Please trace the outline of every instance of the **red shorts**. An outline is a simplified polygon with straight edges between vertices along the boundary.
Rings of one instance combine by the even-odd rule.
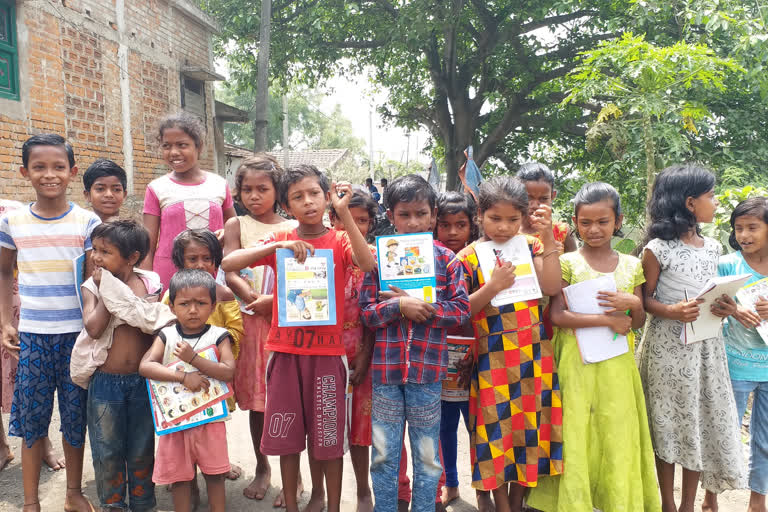
[[[217,475],[229,472],[230,468],[227,446],[226,427],[224,422],[211,422],[194,428],[159,436],[152,479],[155,484],[162,485],[193,480],[195,473],[195,465],[199,466],[203,474],[210,475]]]
[[[274,456],[300,453],[308,445],[312,456],[318,460],[328,460],[342,458],[347,448],[347,431],[348,425],[346,395],[348,380],[348,369],[346,356],[319,356],[272,352],[267,364],[266,377],[266,400],[264,418],[264,430],[261,443],[261,453]]]

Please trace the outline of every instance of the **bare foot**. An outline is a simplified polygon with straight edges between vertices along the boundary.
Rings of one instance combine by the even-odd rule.
[[[324,492],[314,492],[314,488],[310,498],[310,499],[306,506],[302,510],[302,512],[322,512],[325,507],[325,496]]]
[[[458,487],[443,487],[442,495],[441,500],[444,505],[446,505],[457,499],[460,496]]]
[[[373,512],[374,508],[373,509],[373,504],[372,497],[370,493],[366,494],[368,495],[358,496],[357,507],[356,512]]]
[[[495,506],[492,500],[490,492],[486,491],[477,491],[476,496],[478,507],[478,512],[495,512]]]
[[[81,492],[81,489],[77,488],[78,489],[67,489],[64,506],[65,512],[94,512],[94,507]]]
[[[273,503],[273,508],[286,508],[286,504],[284,496],[284,491],[281,489]],[[297,501],[300,501],[302,495],[304,490],[303,483],[299,481],[297,488]]]
[[[7,444],[2,448],[0,448],[0,471],[2,471],[15,457],[13,453],[11,452],[10,448]]]
[[[268,467],[266,471],[260,471],[257,469],[253,480],[243,491],[244,496],[249,499],[262,500],[266,495],[271,483],[271,469]]]
[[[50,471],[57,471],[61,469],[65,468],[65,459],[62,457],[58,457],[55,452],[51,442],[49,438],[45,436],[44,441],[43,454],[42,461],[48,466]]]
[[[242,470],[239,466],[232,464],[231,463],[230,471],[226,474],[226,479],[231,480],[235,480],[239,479],[242,475]]]
[[[33,502],[35,503],[24,504],[23,507],[23,512],[40,512],[41,508],[39,502]]]
[[[704,499],[702,503],[702,512],[718,512],[718,499],[717,494],[713,493],[709,491],[706,491]]]

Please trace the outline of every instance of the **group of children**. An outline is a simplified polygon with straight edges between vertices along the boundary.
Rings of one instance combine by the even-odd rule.
[[[155,438],[145,378],[176,383],[193,391],[210,388],[212,378],[232,384],[239,409],[247,410],[257,464],[246,497],[263,500],[271,482],[270,455],[279,456],[283,490],[278,503],[295,512],[301,492],[300,455],[307,448],[313,489],[307,510],[340,510],[344,453],[349,449],[357,485],[357,510],[401,510],[439,510],[458,497],[457,433],[462,415],[470,440],[470,469],[480,511],[521,511],[524,503],[543,511],[692,511],[699,479],[707,491],[704,510],[716,511],[719,491],[747,486],[739,433],[749,394],[754,392],[749,473],[750,512],[764,511],[768,483],[768,442],[765,430],[768,349],[755,328],[768,317],[768,301],[762,296],[752,311],[725,295],[716,300],[711,313],[726,320],[724,329],[695,344],[680,343],[682,325],[699,317],[699,302],[688,297],[715,275],[751,274],[750,283],[768,276],[768,200],[759,197],[737,205],[731,218],[733,253],[723,257],[718,242],[701,236],[698,224],[714,220],[714,175],[698,165],[675,165],[659,173],[653,187],[648,235],[640,260],[611,248],[624,220],[618,192],[606,183],[588,183],[573,197],[573,229],[552,219],[554,176],[543,164],[525,164],[515,177],[496,177],[482,183],[475,196],[454,192],[438,195],[424,179],[412,174],[392,180],[383,192],[387,214],[398,234],[434,232],[436,298],[431,304],[393,287],[381,289],[375,251],[368,241],[379,206],[366,190],[329,182],[313,165],[299,165],[284,170],[266,154],[247,159],[237,170],[233,195],[224,179],[199,167],[204,135],[198,120],[183,114],[165,118],[157,140],[170,171],[147,186],[142,223],[117,219],[127,189],[125,173],[113,161],[96,161],[84,175],[85,194],[96,215],[67,201],[67,185],[77,172],[72,149],[61,136],[39,135],[24,143],[21,173],[36,191],[36,201],[6,213],[0,222],[0,316],[3,348],[19,357],[9,431],[22,438],[24,510],[40,510],[38,485],[55,390],[58,394],[67,478],[65,510],[93,510],[81,492],[84,439],[88,430],[101,508],[149,510],[156,506],[154,484],[171,484],[175,511],[195,507],[197,468],[204,474],[210,511],[225,510],[225,479],[240,476],[228,458],[226,418]],[[276,285],[278,249],[289,249],[300,263],[319,249],[332,250],[337,310],[333,325],[280,326]],[[503,242],[524,235],[544,298],[494,307],[490,300],[515,282],[515,266],[500,260],[490,275],[483,274],[476,248],[483,241]],[[592,365],[582,361],[574,329],[602,326],[627,337],[627,352]],[[603,276],[612,276],[617,290],[598,292],[603,314],[570,312],[561,288]],[[459,385],[447,380],[447,335],[472,336],[468,357],[458,363]],[[87,252],[81,310],[71,261]],[[412,495],[405,472],[405,427],[409,433],[413,475]],[[674,502],[674,464],[683,466],[682,501]],[[16,327],[12,297],[16,269],[21,307]],[[633,330],[644,327],[638,370]],[[199,349],[216,345],[218,361],[197,356]],[[192,366],[193,372],[168,366],[178,360]],[[236,215],[235,200],[246,210]]]

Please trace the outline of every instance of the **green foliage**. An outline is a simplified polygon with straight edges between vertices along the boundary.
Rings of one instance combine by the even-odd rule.
[[[744,200],[754,197],[768,197],[768,189],[760,187],[756,187],[749,185],[742,188],[730,189],[725,189],[716,196],[720,204],[716,210],[714,221],[703,226],[702,231],[705,235],[716,239],[721,243],[726,253],[733,251],[729,244],[729,239],[731,231],[730,220],[730,216],[737,205]]]

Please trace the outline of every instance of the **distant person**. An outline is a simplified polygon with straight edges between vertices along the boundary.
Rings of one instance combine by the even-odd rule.
[[[382,193],[385,193],[387,188],[388,182],[389,181],[385,178],[383,178],[380,180],[380,184],[382,189]]]
[[[373,183],[373,179],[371,178],[367,178],[365,183],[366,187],[373,198],[377,203],[381,201],[381,196],[377,188]]]

